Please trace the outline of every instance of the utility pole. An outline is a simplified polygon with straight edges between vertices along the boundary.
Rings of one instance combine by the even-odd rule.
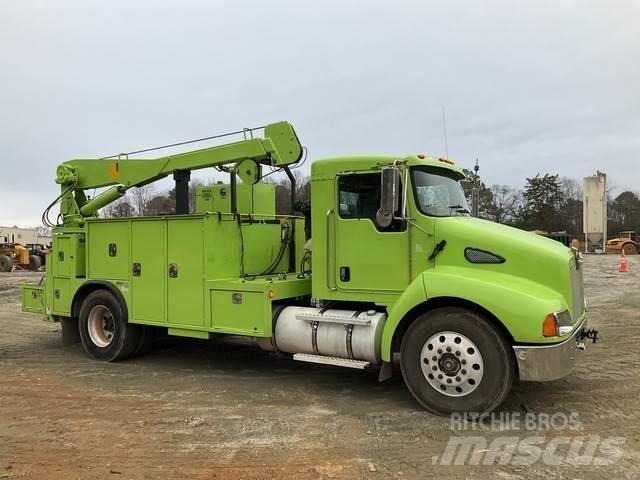
[[[478,176],[479,167],[478,158],[476,158],[476,162],[474,168],[474,172],[475,174],[472,189],[472,214],[474,217],[478,217],[479,211],[479,174]]]

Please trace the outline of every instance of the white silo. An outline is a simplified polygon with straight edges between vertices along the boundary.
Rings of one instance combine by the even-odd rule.
[[[585,238],[585,252],[596,253],[604,253],[607,240],[607,197],[606,174],[598,171],[595,175],[589,177],[585,177],[583,181],[583,222]]]

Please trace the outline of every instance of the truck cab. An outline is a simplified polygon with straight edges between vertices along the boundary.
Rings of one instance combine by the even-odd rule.
[[[23,309],[62,323],[69,338],[79,338],[88,354],[100,360],[117,361],[143,351],[160,327],[170,334],[206,338],[216,335],[252,336],[261,348],[294,356],[295,360],[354,368],[378,368],[382,381],[398,366],[411,393],[423,407],[437,414],[492,411],[505,399],[515,378],[530,381],[549,381],[569,375],[585,336],[595,340],[597,333],[586,328],[587,311],[583,290],[580,254],[555,241],[471,216],[460,183],[464,172],[450,160],[420,154],[405,156],[349,156],[314,161],[311,168],[310,230],[299,214],[276,215],[274,188],[261,182],[261,164],[284,170],[292,181],[291,192],[295,192],[294,177],[287,168],[300,160],[300,148],[292,126],[283,122],[266,128],[259,145],[255,138],[186,155],[156,159],[147,164],[120,159],[114,161],[76,160],[59,167],[63,224],[54,227],[54,239],[45,286],[23,286]],[[230,184],[199,188],[195,211],[156,217],[105,219],[98,216],[97,209],[135,187],[173,172],[177,187],[191,169],[229,164]],[[101,196],[89,200],[81,191],[95,186],[117,185]]]
[[[458,404],[463,408],[472,407],[466,400],[482,381],[487,371],[502,372],[495,377],[510,385],[509,377],[518,377],[522,380],[547,381],[563,377],[571,371],[585,327],[587,312],[583,291],[581,259],[578,253],[555,241],[513,228],[471,217],[460,183],[464,176],[462,170],[447,159],[432,158],[420,154],[406,157],[354,157],[319,160],[312,165],[313,255],[312,297],[335,302],[372,302],[388,314],[380,344],[382,362],[391,362],[395,351],[400,354],[404,377],[417,377],[409,387],[428,409],[443,412]],[[392,216],[382,223],[378,217],[386,196],[391,196]],[[490,342],[492,353],[476,357],[483,350],[478,342]],[[434,408],[434,391],[446,398],[442,405]],[[388,174],[392,179],[389,184],[383,177]],[[495,385],[495,393],[505,386]],[[491,358],[498,351],[501,359]],[[430,388],[424,389],[425,377]]]

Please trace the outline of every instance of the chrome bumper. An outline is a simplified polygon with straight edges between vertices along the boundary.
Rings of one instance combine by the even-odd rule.
[[[578,344],[581,343],[582,335],[582,331],[587,327],[587,313],[585,312],[581,323],[575,327],[571,336],[559,343],[549,345],[527,346],[519,346],[517,345],[513,347],[517,361],[519,372],[519,379],[525,381],[549,381],[558,379],[566,376],[573,370],[575,363]]]

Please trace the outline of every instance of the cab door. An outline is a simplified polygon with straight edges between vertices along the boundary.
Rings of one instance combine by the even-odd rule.
[[[336,289],[346,291],[362,291],[386,293],[402,292],[409,285],[409,239],[406,221],[394,220],[388,228],[379,228],[375,222],[376,213],[380,205],[381,173],[366,171],[339,175],[336,180],[337,198],[335,221],[335,269],[334,274]]]

